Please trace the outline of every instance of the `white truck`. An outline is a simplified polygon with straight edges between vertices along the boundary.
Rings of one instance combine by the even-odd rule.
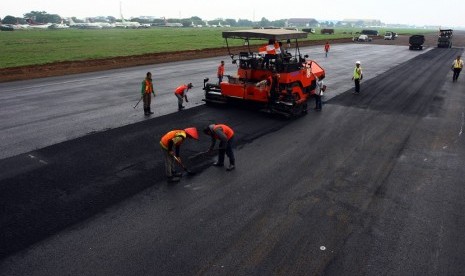
[[[384,40],[393,40],[397,37],[397,33],[389,31],[387,32],[386,32],[384,36]]]
[[[372,40],[372,38],[365,34],[361,34],[359,37],[353,38],[354,41],[363,42],[371,42]]]

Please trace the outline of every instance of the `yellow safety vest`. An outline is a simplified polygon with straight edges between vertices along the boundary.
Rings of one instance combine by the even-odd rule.
[[[356,68],[358,67],[356,67],[354,70],[354,71],[353,75],[354,79],[360,79],[361,75],[362,72],[361,67]]]

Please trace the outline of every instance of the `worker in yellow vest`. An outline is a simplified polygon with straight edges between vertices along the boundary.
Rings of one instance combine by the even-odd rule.
[[[356,66],[353,73],[352,80],[354,81],[355,85],[355,91],[352,93],[355,94],[359,94],[360,92],[360,82],[363,78],[363,74],[360,61],[356,61]]]
[[[458,78],[461,71],[463,67],[463,60],[462,60],[460,55],[458,55],[456,59],[454,61],[452,65],[453,73],[453,82],[457,81]]]
[[[182,164],[180,156],[180,147],[183,142],[188,138],[198,140],[198,133],[196,127],[191,127],[183,130],[173,130],[167,133],[161,138],[160,143],[161,149],[163,153],[165,162],[165,172],[169,182],[179,182],[182,174],[177,172],[174,168],[174,163],[177,159],[178,162]]]

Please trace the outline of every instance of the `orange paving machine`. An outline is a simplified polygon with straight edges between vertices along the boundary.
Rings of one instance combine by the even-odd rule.
[[[205,100],[206,104],[215,103],[227,103],[231,101],[249,101],[263,104],[268,112],[281,114],[290,117],[306,114],[308,106],[307,102],[315,92],[315,77],[322,78],[326,72],[315,61],[307,60],[308,54],[302,57],[297,40],[306,38],[308,33],[299,31],[282,29],[252,29],[250,30],[224,31],[222,35],[225,39],[229,54],[232,59],[232,63],[237,65],[237,76],[226,75],[227,79],[219,83],[208,83],[208,78],[204,79]],[[236,54],[232,53],[227,39],[242,39],[248,51],[240,52]],[[253,40],[262,40],[267,43],[250,45]],[[254,47],[257,51],[252,51],[250,47]]]

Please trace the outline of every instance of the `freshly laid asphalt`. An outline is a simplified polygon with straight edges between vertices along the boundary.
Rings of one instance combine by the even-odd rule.
[[[351,44],[334,46],[329,58],[317,60],[327,71],[328,92],[322,112],[310,112],[306,116],[291,120],[242,107],[208,107],[201,104],[201,92],[194,93],[186,111],[172,113],[177,103],[168,88],[186,79],[175,77],[158,82],[160,93],[155,100],[156,117],[144,120],[139,109],[133,110],[138,94],[119,91],[129,87],[106,83],[115,79],[136,79],[150,68],[145,67],[69,77],[1,84],[2,115],[2,148],[8,149],[0,161],[0,199],[1,204],[0,275],[190,275],[194,274],[263,275],[464,275],[465,245],[463,212],[465,208],[464,168],[465,80],[463,75],[456,84],[452,82],[451,62],[463,49],[432,49],[422,52],[407,51],[405,47]],[[196,176],[185,175],[180,183],[169,186],[165,181],[162,157],[157,142],[164,133],[172,129],[195,126],[199,129],[216,122],[226,123],[235,129],[237,169],[232,172],[211,166],[215,155],[198,154],[208,148],[209,138],[201,134],[200,141],[186,141],[180,155]],[[203,76],[208,76],[217,63],[217,59],[208,59],[198,68],[193,62],[169,64],[158,71],[168,74],[185,70],[199,90]],[[350,76],[354,60],[361,60],[365,71],[361,95],[352,95]],[[40,116],[27,113],[21,118],[14,107],[40,111]],[[61,95],[64,81],[73,95]],[[115,97],[94,90],[114,91]]]

